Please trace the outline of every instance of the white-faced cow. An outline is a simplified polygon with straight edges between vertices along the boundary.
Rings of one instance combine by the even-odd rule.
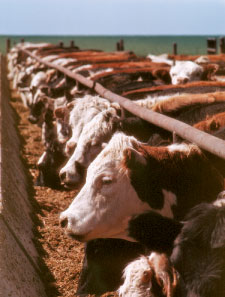
[[[61,221],[68,234],[82,241],[87,241],[91,239],[102,237],[120,238],[125,239],[132,240],[127,233],[127,229],[128,223],[132,216],[143,213],[148,210],[153,210],[167,217],[171,217],[182,218],[189,208],[203,200],[210,201],[222,188],[223,182],[219,174],[196,146],[183,144],[179,145],[173,145],[166,147],[152,147],[141,144],[135,138],[126,136],[122,132],[114,135],[110,142],[91,164],[88,169],[86,183],[68,209],[61,214]]]
[[[166,139],[167,133],[162,129],[158,128],[151,124],[137,117],[122,118],[120,110],[110,107],[110,108],[98,113],[92,120],[85,125],[81,133],[76,147],[73,153],[65,165],[60,171],[60,177],[63,184],[68,187],[77,187],[83,180],[84,174],[89,165],[105,146],[111,138],[115,131],[121,131],[128,135],[134,136],[139,140],[145,142],[149,141],[150,136],[159,131]]]
[[[111,103],[107,100],[98,96],[87,95],[82,98],[77,98],[74,102],[74,106],[70,112],[64,110],[63,115],[61,110],[60,116],[56,110],[56,116],[63,118],[64,113],[67,114],[68,122],[69,127],[71,128],[72,134],[71,138],[66,142],[65,152],[69,157],[72,153],[77,144],[80,135],[82,131],[85,124],[89,122],[92,118],[98,114],[99,112],[109,108],[110,106],[114,106],[115,108],[120,109],[119,105],[115,103]]]
[[[86,183],[68,209],[60,215],[61,224],[65,229],[67,234],[81,241],[88,241],[87,248],[92,244],[92,249],[98,253],[92,262],[90,255],[86,254],[86,268],[80,292],[86,293],[91,285],[88,276],[91,270],[89,266],[101,266],[101,256],[97,251],[101,250],[101,254],[106,252],[104,240],[100,245],[89,240],[97,238],[116,238],[114,242],[120,246],[120,260],[122,253],[127,259],[127,251],[123,249],[123,243],[117,241],[123,239],[134,241],[128,232],[129,221],[135,216],[153,210],[163,216],[180,220],[192,206],[204,200],[211,201],[215,195],[223,189],[223,179],[196,146],[183,144],[164,147],[150,147],[142,144],[132,137],[128,137],[121,133],[116,133],[108,144],[91,164],[87,171]],[[114,282],[112,287],[108,281],[105,285],[106,290],[116,288]],[[119,262],[115,252],[113,261]],[[110,269],[110,274],[115,276],[114,272]],[[121,270],[119,277],[123,274]],[[100,270],[105,270],[102,266]],[[94,278],[99,279],[99,275]]]
[[[172,66],[170,70],[170,74],[173,86],[174,85],[184,84],[186,83],[194,81],[205,80],[210,80],[214,77],[213,76],[218,69],[219,67],[215,64],[211,64],[202,66],[192,61],[176,61],[175,65]]]
[[[184,297],[182,286],[180,280],[179,274],[170,262],[170,261],[166,254],[160,254],[153,252],[148,256],[141,256],[136,260],[132,262],[125,268],[123,276],[124,280],[123,285],[119,288],[118,292],[120,297]]]
[[[85,125],[81,133],[76,147],[73,153],[66,164],[60,171],[60,177],[63,184],[67,186],[76,186],[82,181],[84,172],[89,165],[102,149],[109,140],[115,131],[117,127],[121,117],[117,114],[117,110],[111,107],[110,108],[98,113],[92,120]]]

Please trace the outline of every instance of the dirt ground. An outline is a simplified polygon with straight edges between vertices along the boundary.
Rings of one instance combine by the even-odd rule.
[[[63,234],[63,230],[60,228],[58,218],[60,212],[67,208],[77,193],[77,190],[69,191],[61,191],[55,190],[45,187],[38,187],[33,185],[38,173],[36,164],[43,151],[43,146],[41,142],[41,130],[38,126],[30,124],[27,118],[29,112],[23,105],[17,94],[12,93],[11,105],[15,111],[15,115],[17,119],[17,124],[23,145],[21,153],[31,181],[31,189],[30,193],[35,209],[34,219],[35,225],[34,230],[35,238],[35,242],[40,255],[40,268],[42,277],[46,287],[47,297],[54,297],[58,296],[69,297],[75,296],[83,260],[84,254],[84,244],[69,238]],[[117,296],[117,293],[104,293],[103,297]],[[96,296],[94,295],[86,295],[89,296]]]

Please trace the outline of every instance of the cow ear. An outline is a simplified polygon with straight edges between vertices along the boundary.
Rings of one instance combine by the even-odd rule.
[[[140,165],[144,165],[144,167],[147,163],[145,156],[140,153],[132,148],[127,148],[129,149],[125,149],[123,153],[124,155],[124,162],[127,167],[130,168],[134,166]]]
[[[164,82],[169,84],[170,82],[171,84],[171,78],[169,72],[169,70],[167,69],[160,68],[162,69],[157,69],[154,74],[155,74],[155,76],[162,80]]]
[[[211,80],[212,78],[215,74],[219,68],[220,67],[216,64],[211,64],[202,66],[203,67],[202,80]]]
[[[154,257],[149,260],[150,266],[154,268],[156,281],[161,288],[162,290],[162,295],[167,297],[171,297],[175,295],[176,290],[179,285],[179,277],[178,273],[172,265],[169,260],[166,254],[161,253],[163,254],[154,253]]]
[[[218,130],[219,126],[219,122],[218,124],[215,119],[213,119],[210,124],[209,127],[210,125],[210,130],[214,131]]]

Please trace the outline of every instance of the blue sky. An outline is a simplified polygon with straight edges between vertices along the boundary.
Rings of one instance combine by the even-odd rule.
[[[186,34],[225,35],[225,0],[0,0],[0,9],[1,13],[0,22],[0,34],[11,35],[9,34],[28,35],[91,35],[181,35]]]

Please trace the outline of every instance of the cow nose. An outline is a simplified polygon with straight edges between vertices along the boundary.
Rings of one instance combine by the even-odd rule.
[[[68,218],[63,218],[61,219],[60,220],[60,224],[62,228],[66,228],[68,225]]]

